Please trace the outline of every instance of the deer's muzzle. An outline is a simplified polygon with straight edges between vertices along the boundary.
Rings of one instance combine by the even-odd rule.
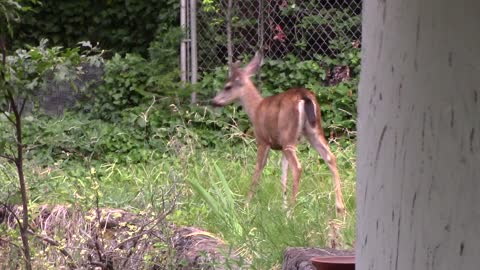
[[[214,99],[212,99],[210,103],[213,107],[222,107],[225,105],[220,103]]]

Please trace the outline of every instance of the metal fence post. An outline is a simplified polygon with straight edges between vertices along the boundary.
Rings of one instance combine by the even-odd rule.
[[[186,0],[180,0],[180,24],[182,31],[184,35],[181,41],[180,48],[180,59],[181,81],[186,83],[187,79],[187,72],[186,67],[187,63],[186,58],[186,36],[187,32],[186,25]]]
[[[226,14],[227,26],[226,24],[227,30],[227,48],[228,66],[230,67],[232,66],[233,58],[233,51],[232,32],[232,0],[228,0],[228,2]]]
[[[264,29],[264,14],[263,9],[264,11],[264,0],[259,0],[258,4],[259,6],[258,25],[258,46],[257,50],[258,50],[262,53],[263,53],[264,39],[265,32]]]
[[[190,49],[191,47],[191,83],[193,84],[197,83],[198,70],[197,49],[197,28],[196,24],[197,8],[197,0],[190,0],[190,18],[191,44]],[[191,93],[191,102],[192,104],[196,103],[196,92]]]

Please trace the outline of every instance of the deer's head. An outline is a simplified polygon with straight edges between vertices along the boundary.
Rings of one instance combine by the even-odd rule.
[[[240,67],[240,62],[235,62],[230,68],[230,74],[229,78],[221,91],[213,98],[211,102],[213,106],[224,106],[236,101],[242,98],[249,91],[256,91],[255,87],[250,79],[250,77],[256,73],[259,69],[262,61],[262,56],[258,51],[252,60],[243,68]]]

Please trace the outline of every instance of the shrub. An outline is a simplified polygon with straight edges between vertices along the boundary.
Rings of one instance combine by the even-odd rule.
[[[52,0],[44,2],[40,5],[33,3],[25,3],[29,8],[33,8],[37,12],[25,14],[19,27],[17,40],[20,45],[24,43],[37,43],[41,38],[45,37],[53,41],[53,45],[60,45],[66,47],[72,47],[81,40],[89,40],[94,43],[99,42],[101,47],[117,53],[135,52],[146,56],[149,44],[155,37],[158,30],[161,34],[172,26],[178,25],[179,4],[177,0],[158,1],[132,0],[128,1],[116,0],[103,1],[89,0]]]
[[[175,49],[181,36],[180,29],[172,29],[160,36],[150,44],[149,51],[149,57],[147,58],[135,53],[129,53],[124,56],[116,54],[109,60],[105,62],[105,73],[103,79],[103,83],[98,87],[88,89],[86,93],[87,97],[86,102],[81,104],[82,109],[93,113],[93,117],[109,120],[118,121],[122,111],[126,109],[149,103],[152,97],[162,97],[179,95],[185,92],[179,80],[178,61],[178,51]],[[162,42],[158,41],[162,38]]]

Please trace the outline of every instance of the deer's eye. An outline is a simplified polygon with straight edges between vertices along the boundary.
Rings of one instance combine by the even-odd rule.
[[[224,90],[226,91],[230,91],[232,88],[232,86],[230,85],[226,85],[228,86],[225,86]]]

